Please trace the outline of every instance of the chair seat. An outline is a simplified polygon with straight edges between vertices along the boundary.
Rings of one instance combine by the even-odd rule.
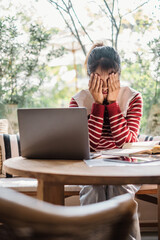
[[[0,178],[0,187],[3,187],[13,189],[20,192],[30,195],[36,196],[37,192],[38,181],[37,180],[32,178],[15,177],[13,178]],[[157,194],[157,185],[155,184],[143,184],[140,189],[136,194],[136,197],[141,200],[150,202],[156,204],[157,204],[157,198],[149,195],[156,194]],[[77,195],[79,195],[80,189],[81,191],[81,186],[79,185],[66,185],[65,184],[64,189],[65,198]]]
[[[136,195],[143,194],[157,194],[157,188],[158,188],[157,184],[143,184],[140,189],[136,194]]]
[[[36,179],[32,178],[15,177],[13,178],[0,178],[0,187],[3,187],[13,189],[19,192],[21,192],[30,195],[36,195],[37,191],[38,182]],[[81,186],[77,185],[65,185],[64,187],[65,197],[76,196],[74,195],[79,195],[80,189],[81,191]]]
[[[34,191],[34,192],[37,191],[37,187],[38,183],[36,179],[30,178],[16,177],[14,178],[0,178],[0,187],[12,188],[13,189],[21,192]],[[136,195],[145,194],[156,194],[157,192],[157,188],[158,188],[156,184],[143,184],[140,189],[136,194]],[[66,193],[67,192],[71,195],[78,195],[81,189],[81,186],[79,185],[65,185],[64,189]]]
[[[72,192],[78,192],[78,194],[81,189],[81,186],[79,185],[65,185],[64,189],[65,187],[65,191]]]
[[[36,179],[32,178],[15,177],[13,178],[0,178],[0,187],[4,187],[13,189],[19,191],[37,191],[37,189],[38,181]],[[75,192],[79,193],[80,189],[81,191],[81,186],[77,185],[65,185],[65,191],[70,192]]]
[[[37,191],[37,187],[38,183],[36,179],[30,178],[16,177],[14,178],[0,178],[0,187],[4,187],[11,188],[18,191]],[[136,194],[136,195],[145,194],[156,194],[157,192],[157,185],[155,184],[143,184],[140,189]],[[81,189],[81,186],[79,185],[65,185],[64,189],[66,193],[67,192],[71,194],[69,195],[78,195]]]
[[[136,198],[142,200],[146,202],[149,202],[153,204],[158,204],[157,194],[158,186],[155,184],[149,185],[151,184],[145,184],[143,185],[142,185],[140,189],[136,194]],[[152,196],[152,195],[156,195],[157,196]]]
[[[65,198],[73,196],[79,195],[80,189],[81,191],[81,186],[79,185],[65,185],[64,188],[64,192]]]
[[[13,178],[1,178],[0,181],[0,187],[10,188],[20,192],[37,192],[37,185],[38,183],[36,179],[30,178],[15,177]]]

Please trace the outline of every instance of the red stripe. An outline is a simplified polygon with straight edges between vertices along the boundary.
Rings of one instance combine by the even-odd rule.
[[[124,143],[137,141],[136,137],[138,134],[140,125],[140,121],[142,114],[142,98],[140,94],[137,94],[132,100],[129,105],[127,111],[127,115],[125,118],[122,114],[118,104],[114,103],[106,106],[97,104],[93,104],[90,116],[88,123],[90,143],[91,150],[95,151],[98,150],[102,150],[116,148],[121,148]],[[77,102],[72,98],[70,103],[70,107],[78,107]]]

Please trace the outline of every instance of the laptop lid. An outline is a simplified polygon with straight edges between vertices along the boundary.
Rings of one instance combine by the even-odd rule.
[[[86,108],[40,108],[38,109],[18,109],[18,119],[20,139],[21,150],[21,154],[23,157],[35,159],[70,159],[74,160],[87,159],[89,158],[89,148],[88,127],[88,123],[87,112]]]

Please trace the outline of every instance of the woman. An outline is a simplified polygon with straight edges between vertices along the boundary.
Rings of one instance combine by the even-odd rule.
[[[102,44],[96,44],[91,49],[86,60],[87,66],[87,72],[90,78],[89,83],[89,90],[82,90],[73,97],[70,103],[70,107],[86,107],[88,114],[88,123],[90,147],[91,151],[97,151],[109,149],[122,148],[125,143],[137,141],[137,136],[139,132],[140,125],[140,121],[142,114],[142,98],[140,93],[129,87],[120,87],[120,72],[121,74],[120,58],[117,52],[111,47],[105,46]],[[81,205],[84,205],[106,200],[118,195],[128,192],[134,196],[135,193],[140,187],[132,185],[120,186],[106,186],[84,186],[80,193],[80,199]],[[136,221],[129,239],[140,239],[140,235],[138,217]]]

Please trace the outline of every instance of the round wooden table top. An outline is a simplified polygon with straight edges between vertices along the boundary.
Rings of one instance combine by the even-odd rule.
[[[116,165],[96,167],[89,167],[84,161],[74,160],[38,160],[28,159],[21,157],[17,157],[9,159],[4,162],[4,169],[7,173],[20,176],[31,177],[48,181],[55,183],[64,184],[83,184],[81,185],[90,184],[143,184],[145,183],[160,184],[160,161],[156,165],[146,164],[134,164]]]

